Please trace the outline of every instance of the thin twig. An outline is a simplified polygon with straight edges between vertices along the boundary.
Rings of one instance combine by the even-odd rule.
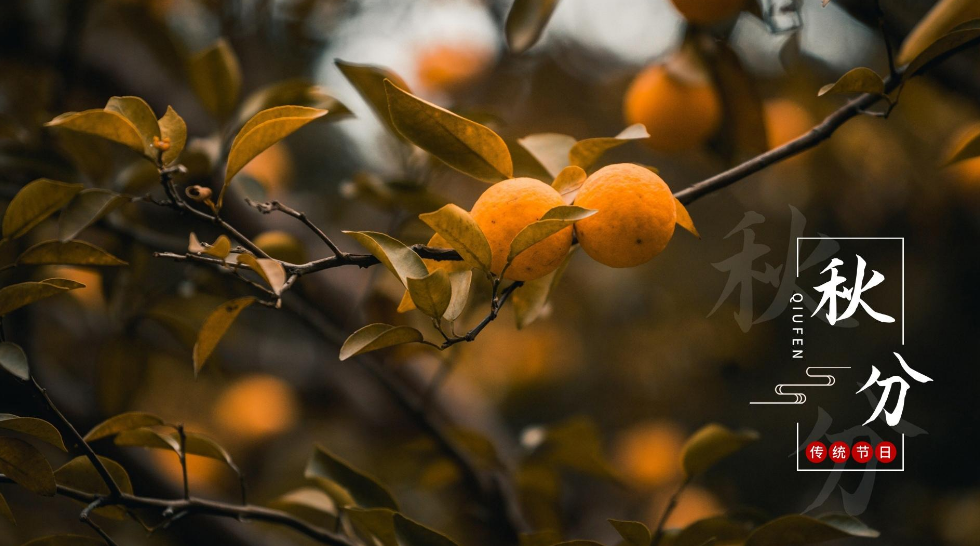
[[[80,521],[86,524],[98,534],[108,546],[117,546],[116,542],[97,524],[92,520],[90,516],[93,511],[104,504],[106,498],[102,497],[98,497],[82,510],[79,517]]]
[[[183,424],[177,424],[175,428],[176,428],[178,434],[180,451],[178,455],[182,470],[183,487],[184,499],[189,499],[190,495],[187,464],[187,451],[186,447],[187,441],[185,430]]]
[[[500,310],[514,291],[524,284],[520,281],[516,281],[500,292],[499,298],[495,293],[492,297],[491,304],[491,310],[480,323],[464,335],[446,339],[441,347],[445,349],[458,343],[474,341],[481,331],[489,325],[489,323],[496,319]]]
[[[70,432],[73,439],[90,461],[108,488],[110,493],[110,498],[118,498],[122,493],[119,487],[110,474],[105,466],[91,447],[68,419],[62,414],[48,394],[46,390],[37,381],[32,374],[30,381],[35,391],[42,399],[50,412],[54,414],[62,425]]]
[[[307,522],[285,512],[265,507],[250,505],[236,505],[196,498],[172,500],[141,496],[123,493],[117,497],[109,497],[79,490],[58,484],[56,494],[87,504],[99,501],[98,506],[119,506],[130,509],[153,509],[166,511],[171,514],[206,515],[261,521],[279,524],[293,529],[323,544],[334,546],[357,546],[357,544],[345,536]],[[7,476],[0,474],[0,483],[16,483]]]
[[[246,203],[261,212],[267,214],[274,211],[278,211],[293,217],[301,221],[325,243],[337,257],[342,257],[346,255],[321,229],[312,222],[304,212],[300,212],[277,201],[273,201],[268,203],[259,203],[246,198]]]
[[[670,498],[658,523],[655,529],[653,538],[651,542],[651,546],[658,546],[664,532],[664,527],[670,515],[676,507],[680,496],[691,481],[691,477],[687,477],[679,486]]]

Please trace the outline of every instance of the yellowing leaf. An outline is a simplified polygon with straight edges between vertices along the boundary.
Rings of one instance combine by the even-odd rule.
[[[980,4],[973,0],[939,0],[907,36],[896,58],[896,62],[900,65],[908,63],[948,32],[959,25],[973,19],[980,18]]]
[[[511,243],[508,258],[508,264],[520,254],[535,244],[560,231],[570,226],[575,222],[595,214],[597,211],[576,206],[557,206],[546,212],[541,219],[523,228],[515,237]]]
[[[228,42],[222,38],[206,49],[194,55],[189,61],[188,74],[191,86],[206,110],[219,119],[223,120],[233,111],[237,103],[242,83],[241,69],[237,57]]]
[[[393,517],[394,527],[400,543],[404,546],[456,546],[456,543],[444,535],[408,518],[396,513]]]
[[[281,294],[283,288],[286,280],[286,272],[280,262],[266,258],[256,258],[249,254],[238,254],[237,259],[238,263],[244,264],[260,276],[269,286],[273,292],[277,295]]]
[[[339,511],[338,505],[330,495],[319,489],[312,487],[302,487],[288,492],[270,502],[268,506],[290,513],[307,520],[325,522],[329,526],[335,525]]]
[[[382,508],[364,509],[349,507],[345,512],[355,531],[362,538],[366,544],[371,544],[375,538],[381,546],[399,546],[393,523],[394,512],[389,509]]]
[[[83,438],[88,442],[92,442],[103,438],[110,437],[127,430],[131,430],[143,427],[156,426],[164,424],[163,420],[156,416],[148,413],[140,412],[128,412],[111,417],[92,428]]]
[[[679,225],[700,239],[700,235],[695,226],[692,218],[684,205],[679,200],[675,198],[676,220],[676,224]]]
[[[567,204],[571,204],[580,189],[587,179],[587,174],[583,168],[575,165],[571,165],[561,170],[553,182],[552,187],[560,194]]]
[[[58,219],[59,239],[64,242],[73,239],[86,228],[123,204],[131,200],[127,197],[108,190],[97,188],[86,188],[77,193],[62,212]]]
[[[400,89],[410,91],[408,85],[398,75],[387,69],[379,66],[349,63],[338,59],[334,63],[381,120],[396,137],[403,138],[393,123],[384,82],[388,80]]]
[[[170,165],[178,159],[186,144],[187,136],[187,130],[185,121],[176,112],[172,107],[168,106],[167,110],[164,116],[159,119],[158,123],[162,140],[169,137],[170,141],[170,148],[162,153],[162,162],[164,166]]]
[[[243,297],[223,303],[207,317],[199,333],[193,351],[194,371],[196,376],[199,372],[222,338],[240,313],[255,301],[255,297]]]
[[[84,287],[86,285],[67,279],[49,279],[37,282],[25,282],[7,286],[0,289],[0,315],[5,315],[21,307],[52,296],[71,290]]]
[[[25,250],[16,260],[16,265],[56,265],[99,266],[120,266],[127,265],[126,261],[121,260],[100,248],[84,241],[73,241],[63,242],[54,240],[39,243]]]
[[[721,460],[740,450],[750,443],[758,439],[758,433],[749,430],[736,432],[718,424],[709,424],[696,431],[686,442],[681,453],[682,466],[686,475],[690,477],[700,474],[707,470]]]
[[[884,95],[884,83],[881,77],[871,69],[863,67],[858,67],[849,71],[839,78],[836,83],[824,85],[818,92],[818,96],[829,94],[866,93],[878,95]]]
[[[513,293],[512,299],[517,329],[521,329],[531,324],[541,316],[545,309],[551,294],[559,282],[578,247],[573,246],[560,265],[552,272],[542,277],[527,282]]]
[[[398,510],[398,506],[388,490],[375,479],[352,466],[346,461],[333,454],[321,446],[316,446],[314,453],[306,468],[305,474],[306,478],[321,478],[330,480],[345,488],[360,506],[367,508],[387,508],[393,510]]]
[[[348,235],[355,239],[382,263],[390,271],[399,279],[403,286],[407,287],[407,278],[411,277],[416,278],[424,277],[429,274],[428,270],[422,260],[413,250],[397,240],[383,233],[366,231],[359,232],[353,231],[343,231]]]
[[[467,211],[453,204],[448,204],[434,212],[419,215],[420,219],[446,240],[463,258],[471,267],[478,267],[486,271],[490,269],[492,255],[489,243],[480,228]]]
[[[304,78],[294,78],[276,82],[256,90],[245,99],[238,111],[235,128],[242,126],[249,119],[260,111],[279,106],[295,105],[328,110],[327,119],[333,120],[353,115],[351,111],[337,99],[330,94],[327,89]],[[384,91],[380,80],[377,86]]]
[[[140,154],[145,156],[145,150],[143,138],[136,126],[128,119],[117,112],[96,109],[79,112],[66,113],[53,119],[44,125],[100,137],[126,146]]]
[[[649,138],[650,136],[643,124],[638,123],[628,127],[614,137],[604,137],[584,139],[576,143],[569,152],[569,161],[571,165],[575,165],[587,170],[607,151],[631,141]]]
[[[343,361],[353,356],[380,349],[402,344],[422,341],[423,337],[420,331],[406,326],[395,326],[384,324],[376,323],[362,327],[349,336],[340,349],[339,360]]]
[[[907,80],[922,73],[946,59],[958,48],[980,44],[980,28],[964,28],[949,33],[935,42],[914,58],[903,74],[903,79]]]
[[[1,367],[19,379],[26,381],[30,378],[30,372],[28,360],[26,354],[20,346],[13,343],[4,341],[0,343],[0,367]]]
[[[90,493],[102,495],[109,495],[109,488],[89,458],[85,456],[80,456],[73,459],[54,472],[54,476],[58,484]],[[126,494],[133,494],[133,489],[129,475],[120,464],[110,459],[99,456],[98,458],[120,490]],[[116,506],[98,508],[94,513],[114,519],[121,520],[126,518],[126,512],[123,508]]]
[[[567,135],[555,133],[542,133],[529,135],[518,139],[518,143],[528,151],[546,170],[552,177],[557,177],[564,168],[569,165],[569,156],[571,149],[578,143],[574,137]]]
[[[558,4],[558,0],[515,0],[508,14],[505,25],[505,32],[508,46],[513,53],[521,53],[533,46],[540,38],[544,29]]]
[[[392,121],[397,130],[407,139],[453,168],[482,181],[491,183],[513,178],[513,165],[509,150],[503,140],[490,129],[419,98],[386,81],[385,85]]]
[[[104,110],[117,113],[129,120],[136,128],[143,140],[143,151],[146,156],[152,158],[156,155],[152,145],[153,137],[161,137],[161,131],[152,108],[142,98],[131,96],[111,97]]]
[[[652,538],[650,530],[643,523],[635,521],[628,521],[609,519],[609,522],[616,530],[624,540],[626,546],[650,546]]]
[[[446,320],[455,321],[463,312],[467,303],[473,274],[470,269],[465,271],[450,271],[448,275],[451,287],[452,296],[443,316]]]
[[[816,518],[795,514],[781,517],[766,523],[755,529],[744,542],[745,546],[805,546],[843,538],[855,537],[864,538],[875,538],[879,536],[879,532],[868,527],[855,518],[842,514],[829,514]]]
[[[435,318],[442,317],[449,305],[452,295],[452,289],[447,272],[441,269],[437,270],[421,278],[407,278],[407,288],[416,307],[428,316]]]
[[[21,188],[10,202],[4,214],[2,225],[3,239],[14,239],[22,236],[49,216],[62,207],[69,203],[84,187],[80,184],[69,184],[42,178],[33,181]]]
[[[55,477],[49,464],[39,450],[30,444],[17,438],[7,437],[0,437],[0,472],[18,484],[37,494],[45,496],[54,496],[56,492],[56,486]]]
[[[236,136],[229,151],[224,181],[216,205],[220,208],[223,202],[223,196],[232,178],[249,162],[265,150],[310,122],[327,114],[326,110],[297,106],[280,106],[260,112],[246,123]]]

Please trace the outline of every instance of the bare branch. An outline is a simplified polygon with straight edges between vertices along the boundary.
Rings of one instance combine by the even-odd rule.
[[[325,243],[338,258],[346,257],[346,253],[340,250],[337,246],[323,231],[310,220],[306,214],[291,208],[277,201],[273,201],[268,203],[258,203],[246,198],[246,203],[264,214],[268,214],[274,211],[280,211],[301,221]]]

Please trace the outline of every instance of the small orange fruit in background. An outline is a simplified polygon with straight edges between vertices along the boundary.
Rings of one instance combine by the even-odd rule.
[[[675,199],[666,183],[656,174],[644,167],[632,164],[613,164],[598,170],[587,179],[575,199],[575,204],[588,209],[596,209],[597,213],[576,223],[575,230],[579,243],[588,255],[599,262],[612,267],[632,267],[645,263],[664,250],[674,233],[677,216]]]
[[[417,57],[417,75],[422,86],[428,89],[449,92],[471,83],[487,70],[493,59],[493,53],[488,47],[484,46],[465,44],[437,44],[420,50]]]
[[[793,100],[784,98],[777,98],[765,101],[763,106],[764,118],[767,139],[769,150],[778,147],[806,133],[814,127],[815,121],[810,112],[797,102]]]
[[[680,454],[686,438],[684,432],[680,427],[669,421],[650,421],[634,425],[617,436],[612,452],[616,467],[620,469],[626,477],[641,486],[656,487],[671,483],[681,476]]]
[[[722,116],[722,105],[720,97],[707,71],[693,55],[681,53],[666,63],[647,67],[637,75],[627,90],[624,100],[624,117],[629,124],[643,123],[651,136],[644,141],[653,149],[666,152],[675,152],[695,148],[704,144],[718,129]]]
[[[288,148],[280,142],[275,144],[264,151],[257,156],[243,168],[241,172],[253,178],[271,195],[280,195],[289,189],[293,176],[293,160]]]
[[[284,432],[295,425],[299,414],[299,405],[292,387],[283,381],[271,375],[257,374],[239,380],[228,387],[220,396],[215,404],[214,413],[217,424],[229,433],[247,440],[258,440]]]
[[[739,13],[745,6],[745,0],[670,0],[679,13],[689,22],[702,25],[710,25],[731,19]]]
[[[471,215],[486,236],[492,251],[491,272],[500,275],[506,263],[511,243],[517,234],[526,226],[540,219],[548,210],[565,204],[560,194],[548,184],[532,178],[515,178],[494,184],[483,193],[472,208]],[[528,281],[544,276],[557,268],[566,256],[572,241],[572,227],[560,231],[537,243],[516,257],[504,275],[509,280]]]

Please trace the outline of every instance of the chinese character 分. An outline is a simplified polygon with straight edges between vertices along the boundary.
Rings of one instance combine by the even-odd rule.
[[[837,289],[847,281],[846,277],[839,275],[837,268],[843,265],[843,261],[834,257],[821,274],[830,271],[831,279],[825,283],[814,288],[823,295],[813,315],[815,315],[827,304],[828,308],[827,317],[829,323],[833,325],[837,322],[851,317],[856,312],[859,304],[874,319],[884,323],[891,323],[895,321],[893,317],[874,311],[862,298],[862,293],[880,284],[885,280],[884,275],[873,269],[871,279],[865,284],[864,279],[866,261],[858,254],[855,282],[852,288],[844,286],[841,290]],[[850,301],[843,313],[838,314],[837,297]]]
[[[891,427],[897,426],[901,419],[907,392],[911,386],[901,377],[893,376],[883,380],[878,380],[881,374],[877,367],[872,366],[872,371],[868,381],[856,393],[862,392],[874,383],[884,388],[882,395],[872,415],[864,424],[865,425],[876,419],[881,412],[885,411],[886,423]],[[894,353],[904,371],[917,382],[924,383],[932,381],[932,379],[910,368],[900,354]],[[899,398],[892,411],[888,411],[884,409],[891,389],[896,384],[900,385]]]

